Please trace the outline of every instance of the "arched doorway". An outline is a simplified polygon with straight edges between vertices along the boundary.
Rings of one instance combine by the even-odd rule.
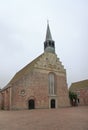
[[[35,109],[35,101],[32,99],[31,98],[28,102],[28,109]]]
[[[55,99],[52,99],[51,102],[51,108],[55,108]]]

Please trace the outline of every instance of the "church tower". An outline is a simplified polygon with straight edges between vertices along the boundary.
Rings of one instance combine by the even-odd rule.
[[[50,30],[49,23],[47,23],[47,25],[46,38],[44,44],[44,52],[56,53],[55,52],[55,43],[52,39],[52,36]]]

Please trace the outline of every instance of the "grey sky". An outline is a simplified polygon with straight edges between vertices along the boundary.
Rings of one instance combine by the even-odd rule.
[[[43,47],[43,43],[45,39],[47,23],[47,19],[49,19],[50,28],[53,40],[55,41],[56,51],[56,53],[62,62],[67,71],[67,78],[68,86],[73,82],[81,80],[88,79],[88,0],[35,0],[4,0],[0,0],[0,86],[1,88],[5,86],[11,79],[15,74],[17,72],[26,65],[42,53],[44,52]]]

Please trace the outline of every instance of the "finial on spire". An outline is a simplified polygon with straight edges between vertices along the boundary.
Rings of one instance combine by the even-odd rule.
[[[49,24],[49,20],[47,18],[47,26]]]

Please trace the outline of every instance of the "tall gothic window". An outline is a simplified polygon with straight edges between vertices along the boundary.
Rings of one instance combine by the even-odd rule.
[[[49,76],[49,94],[51,95],[55,95],[55,77],[53,73],[50,73]]]

